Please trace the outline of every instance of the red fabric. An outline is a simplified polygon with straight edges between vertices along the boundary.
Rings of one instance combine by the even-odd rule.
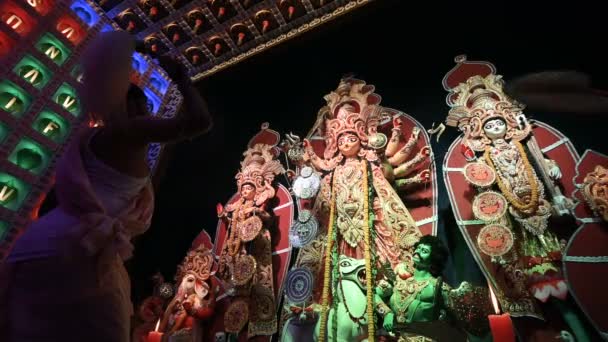
[[[192,328],[194,325],[194,318],[191,316],[186,316],[183,327],[190,328]]]
[[[214,312],[214,309],[210,307],[204,307],[206,308],[201,308],[197,310],[195,314],[196,318],[200,319],[201,320],[206,320],[212,317]]]

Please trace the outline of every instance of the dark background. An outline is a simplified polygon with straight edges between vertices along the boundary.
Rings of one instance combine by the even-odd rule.
[[[487,60],[493,62],[506,80],[530,72],[551,69],[573,69],[589,73],[598,87],[608,89],[603,17],[597,8],[553,3],[550,8],[533,9],[502,1],[480,4],[457,2],[449,4],[427,4],[400,0],[378,0],[345,16],[201,81],[197,85],[208,102],[215,119],[215,127],[209,135],[175,146],[157,196],[156,210],[151,230],[136,242],[135,256],[128,265],[133,281],[134,302],[138,302],[152,292],[150,276],[159,270],[170,280],[195,237],[203,228],[213,236],[216,224],[215,206],[217,202],[226,202],[236,189],[234,178],[248,141],[267,120],[276,131],[304,135],[314,122],[318,109],[324,105],[323,95],[335,89],[342,75],[352,72],[359,78],[377,86],[376,90],[383,98],[382,105],[408,112],[427,127],[444,120],[448,110],[441,79],[454,66],[453,57],[466,53],[470,60]],[[606,116],[585,116],[528,112],[528,116],[550,123],[571,139],[581,154],[588,147],[606,153]],[[440,222],[439,234],[449,246],[452,256],[446,277],[450,283],[465,280],[482,281],[454,222],[443,184],[439,184]],[[448,129],[434,149],[437,164],[441,165],[445,151],[456,136],[455,129]]]

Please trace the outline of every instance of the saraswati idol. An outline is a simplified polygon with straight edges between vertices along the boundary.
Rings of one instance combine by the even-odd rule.
[[[215,249],[219,257],[219,265],[217,275],[222,281],[225,291],[220,304],[223,314],[223,329],[215,329],[237,336],[242,336],[241,331],[246,326],[247,336],[241,338],[267,337],[277,332],[277,303],[276,299],[277,291],[276,287],[281,285],[284,270],[280,269],[289,256],[284,260],[279,258],[284,251],[277,251],[275,247],[280,246],[280,241],[272,241],[273,237],[281,234],[276,234],[278,215],[291,219],[290,200],[282,208],[278,201],[290,198],[281,191],[282,197],[278,197],[275,177],[285,172],[284,168],[276,158],[279,151],[275,146],[279,138],[265,124],[261,133],[249,144],[249,148],[245,151],[240,171],[236,176],[238,194],[224,207],[218,204],[218,215],[221,220],[216,239]],[[260,137],[270,137],[271,143],[265,143]],[[229,302],[228,306],[224,305],[225,300]],[[277,254],[278,260],[272,254]],[[288,210],[283,213],[280,209]]]
[[[293,272],[302,276],[286,279],[287,300],[291,302],[308,287],[312,287],[310,300],[303,299],[297,304],[313,310],[318,318],[315,335],[317,340],[347,341],[365,338],[372,342],[375,337],[375,313],[381,317],[387,313],[387,306],[373,301],[374,290],[382,276],[382,269],[392,269],[400,263],[412,264],[413,247],[422,235],[433,233],[435,225],[434,178],[426,133],[415,120],[403,113],[379,106],[380,96],[374,93],[374,87],[354,78],[344,78],[337,89],[326,96],[327,105],[320,110],[317,123],[303,144],[299,144],[299,138],[293,135],[288,136],[289,156],[299,164],[299,177],[295,180],[293,188],[295,194],[302,202],[299,221],[317,220],[319,228],[315,239],[307,238],[308,231],[298,228],[298,245],[300,249]],[[401,189],[424,204],[415,219],[396,192]],[[283,340],[303,340],[301,336],[287,332],[283,336]],[[302,275],[311,272],[308,280]],[[390,139],[383,132],[390,133]]]
[[[567,220],[573,207],[572,202],[565,194],[572,194],[573,186],[570,181],[560,182],[562,178],[572,180],[578,155],[571,143],[556,130],[540,122],[531,123],[523,113],[524,106],[509,98],[503,91],[503,82],[490,63],[482,62],[468,62],[465,57],[457,57],[457,65],[444,79],[444,86],[449,92],[448,103],[451,107],[446,122],[448,126],[458,127],[463,134],[452,144],[444,162],[444,173],[455,216],[464,236],[472,250],[480,267],[496,291],[502,308],[513,316],[525,316],[543,318],[538,303],[552,302],[563,311],[570,311],[563,315],[579,340],[587,340],[584,331],[566,304],[568,288],[561,270],[562,252],[566,239],[573,229],[572,221]]]

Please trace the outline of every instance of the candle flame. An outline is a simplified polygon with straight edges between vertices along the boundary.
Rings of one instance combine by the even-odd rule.
[[[160,323],[160,318],[157,322],[155,329],[155,332],[158,332]]]
[[[496,297],[492,288],[493,287],[489,285],[488,288],[489,286],[490,295],[494,309],[496,314],[500,314],[500,310],[498,302]]]

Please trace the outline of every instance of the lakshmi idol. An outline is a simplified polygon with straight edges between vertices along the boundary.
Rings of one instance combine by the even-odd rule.
[[[218,204],[218,215],[227,225],[227,232],[220,254],[218,276],[229,290],[231,304],[227,311],[224,326],[226,333],[237,335],[248,322],[247,336],[251,337],[262,335],[273,335],[277,329],[275,287],[273,280],[272,247],[270,225],[273,217],[269,212],[269,204],[275,197],[276,191],[274,182],[275,176],[286,172],[276,159],[273,145],[257,144],[245,151],[240,171],[236,176],[240,198],[224,207]]]
[[[311,269],[316,283],[311,306],[319,317],[314,338],[319,341],[350,341],[365,338],[369,341],[375,341],[375,311],[383,317],[390,309],[385,305],[375,306],[373,294],[384,268],[392,269],[402,262],[412,266],[413,247],[423,234],[394,188],[413,189],[431,180],[432,173],[427,167],[431,149],[420,138],[421,129],[415,124],[406,131],[402,126],[407,117],[380,106],[380,97],[374,93],[374,87],[360,80],[349,78],[341,81],[337,89],[326,96],[327,106],[321,109],[314,132],[320,137],[316,140],[305,139],[302,146],[293,144],[297,137],[291,136],[290,158],[300,163],[301,176],[308,179],[317,176],[320,181],[317,197],[310,211],[320,226],[317,239],[300,250],[295,267]],[[393,125],[390,139],[379,130],[385,124]],[[297,178],[293,188],[298,197],[310,197],[299,187]],[[314,143],[325,142],[322,156],[316,155]],[[295,284],[295,291],[303,287]],[[429,208],[435,203],[431,199]],[[288,290],[291,285],[288,278]]]
[[[561,259],[569,221],[565,220],[571,213],[572,201],[565,195],[571,193],[569,182],[560,182],[563,171],[572,180],[574,162],[578,157],[574,148],[554,129],[539,122],[531,123],[523,113],[524,107],[504,94],[502,77],[495,74],[493,65],[483,62],[469,62],[463,57],[459,57],[457,66],[444,79],[444,87],[450,91],[447,102],[451,107],[446,122],[447,126],[458,127],[463,134],[452,146],[446,157],[444,168],[450,198],[457,221],[483,272],[496,292],[503,310],[514,316],[542,318],[539,303],[552,302],[559,309],[578,341],[590,340],[566,299],[569,290],[561,270]],[[562,164],[561,170],[557,162],[544,154],[549,153]]]

